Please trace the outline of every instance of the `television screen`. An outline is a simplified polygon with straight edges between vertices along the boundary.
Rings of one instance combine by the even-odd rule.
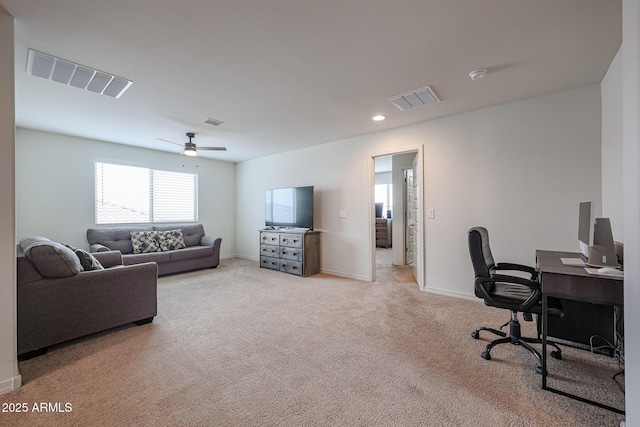
[[[314,190],[314,186],[308,186],[304,187],[295,187],[267,190],[265,197],[265,226],[284,227],[313,228]]]

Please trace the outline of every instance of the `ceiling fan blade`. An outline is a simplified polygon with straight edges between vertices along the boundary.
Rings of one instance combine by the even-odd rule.
[[[201,150],[221,151],[227,151],[226,147],[196,147],[196,150],[200,151]]]
[[[158,140],[169,143],[183,147],[184,147],[184,144],[176,143],[172,141],[167,140],[159,138],[154,138],[157,140]]]

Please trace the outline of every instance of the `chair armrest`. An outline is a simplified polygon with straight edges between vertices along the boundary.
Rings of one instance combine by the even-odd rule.
[[[518,311],[525,312],[530,311],[533,306],[539,303],[542,294],[539,282],[519,277],[499,274],[495,274],[489,277],[477,278],[476,282],[484,299],[488,301],[493,305],[497,305],[497,303],[491,295],[487,292],[485,284],[490,283],[509,283],[522,285],[526,286],[532,290],[532,294],[518,306]]]
[[[99,252],[96,252],[92,254],[105,268],[108,268],[119,265],[123,265],[123,260],[122,255],[120,251],[103,251]]]
[[[93,253],[98,252],[102,252],[111,251],[111,249],[104,245],[97,243],[95,244],[91,244],[90,247],[90,252]]]
[[[513,263],[499,263],[494,266],[494,270],[520,271],[528,273],[531,275],[530,280],[537,280],[538,273],[536,269],[532,267],[525,265]]]

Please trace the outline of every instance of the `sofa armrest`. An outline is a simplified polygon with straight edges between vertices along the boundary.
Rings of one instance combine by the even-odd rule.
[[[205,236],[202,237],[200,241],[200,245],[205,246],[214,246],[214,245],[216,238],[214,237],[205,235]]]
[[[111,251],[111,249],[104,245],[97,243],[95,244],[91,244],[90,247],[90,252],[94,253],[97,252],[102,252]]]
[[[213,246],[213,267],[219,265],[220,259],[220,248],[222,239],[218,237],[214,237],[205,235],[201,239],[200,245],[205,246]]]
[[[123,260],[122,255],[120,251],[103,251],[99,252],[96,252],[92,254],[105,268],[109,268],[114,266],[123,265]]]

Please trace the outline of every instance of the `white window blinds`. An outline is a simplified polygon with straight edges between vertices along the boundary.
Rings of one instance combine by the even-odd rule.
[[[198,174],[158,170],[142,167],[137,167],[126,165],[96,162],[95,166],[96,184],[95,196],[96,208],[96,224],[152,223],[165,222],[197,222],[198,202],[197,198],[198,188]]]

